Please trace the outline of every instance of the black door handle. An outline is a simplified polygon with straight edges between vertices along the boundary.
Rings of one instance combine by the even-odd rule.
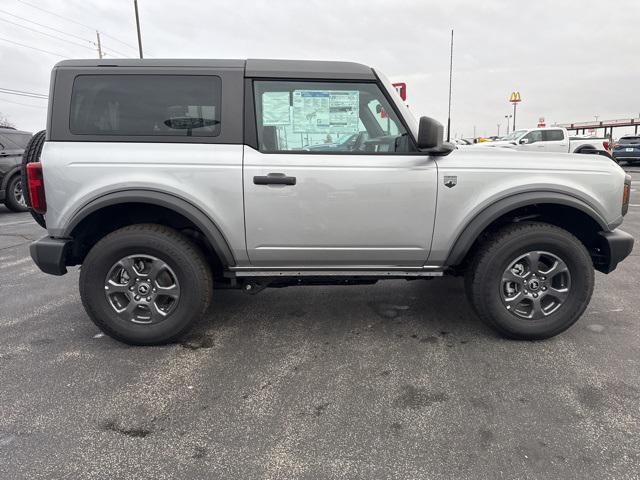
[[[271,173],[266,176],[254,176],[253,179],[254,184],[259,185],[296,185],[296,177],[291,177],[286,175],[282,173]]]

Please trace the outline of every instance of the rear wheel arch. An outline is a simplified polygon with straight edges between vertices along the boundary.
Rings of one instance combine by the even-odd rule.
[[[598,232],[610,230],[607,223],[591,206],[579,199],[566,194],[551,192],[530,192],[518,194],[499,200],[485,208],[468,223],[457,238],[448,255],[444,265],[454,267],[466,263],[468,257],[486,234],[511,223],[526,219],[536,219],[545,221],[566,229],[577,237],[589,248],[591,241],[596,241]]]
[[[200,233],[220,263],[222,267],[232,266],[236,263],[228,243],[221,230],[211,218],[196,206],[184,199],[168,193],[146,190],[128,190],[108,194],[91,201],[76,212],[61,235],[78,241],[74,249],[75,263],[80,263],[90,248],[105,235],[119,228],[137,223],[159,222],[163,218],[169,227],[191,229]],[[124,218],[118,218],[121,213]],[[97,232],[93,229],[98,228]]]
[[[591,145],[581,145],[581,146],[577,148],[572,152],[575,153],[581,153],[586,150],[591,150],[589,151],[597,150],[597,148],[595,146]]]

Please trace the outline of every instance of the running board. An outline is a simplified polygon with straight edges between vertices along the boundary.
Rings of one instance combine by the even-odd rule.
[[[443,270],[414,270],[412,271],[392,270],[293,270],[236,270],[228,273],[235,277],[375,277],[379,278],[390,277],[402,278],[403,277],[438,277],[443,276]]]

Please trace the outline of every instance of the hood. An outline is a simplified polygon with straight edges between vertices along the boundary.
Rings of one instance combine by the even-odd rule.
[[[510,141],[496,141],[492,142],[485,142],[474,144],[472,145],[474,146],[487,147],[494,147],[515,148],[516,146],[517,145]]]
[[[613,170],[623,170],[610,158],[605,156],[569,153],[547,152],[534,152],[524,151],[508,148],[509,142],[493,142],[495,147],[504,147],[496,148],[479,147],[478,144],[460,147],[446,157],[438,158],[438,164],[444,167],[454,167],[507,170],[519,171],[524,170],[541,170],[549,172],[560,171],[572,171],[579,172],[588,171],[609,172]],[[508,145],[499,145],[503,143]]]

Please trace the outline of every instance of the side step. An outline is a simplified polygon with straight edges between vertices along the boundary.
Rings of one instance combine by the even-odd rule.
[[[237,277],[317,277],[368,277],[383,278],[387,277],[392,278],[421,277],[438,277],[443,276],[443,270],[235,270],[227,273],[226,276]]]

